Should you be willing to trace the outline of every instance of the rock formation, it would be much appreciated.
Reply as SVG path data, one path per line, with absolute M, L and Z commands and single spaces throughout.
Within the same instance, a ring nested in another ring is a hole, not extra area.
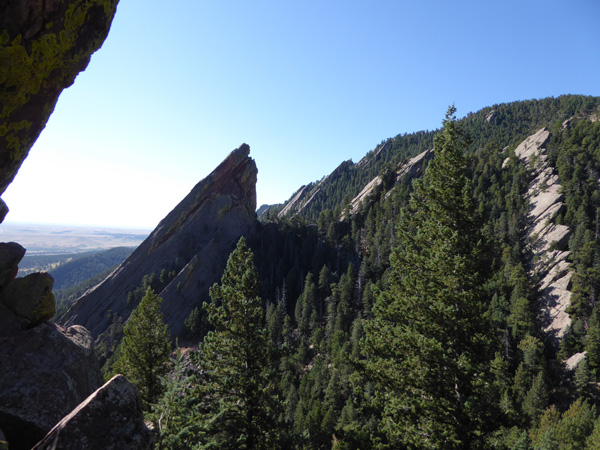
M 318 201 L 321 196 L 325 195 L 322 189 L 322 187 L 326 182 L 334 180 L 344 175 L 353 165 L 352 161 L 348 160 L 340 164 L 332 173 L 316 183 L 312 183 L 306 186 L 302 186 L 293 196 L 292 198 L 279 213 L 278 216 L 282 217 L 290 215 L 295 215 L 311 205 L 314 202 Z
M 0 195 L 11 182 L 30 149 L 44 127 L 63 89 L 70 86 L 79 72 L 86 68 L 92 55 L 103 43 L 111 25 L 118 0 L 92 0 L 88 1 L 72 0 L 58 1 L 20 0 L 0 2 Z
M 526 195 L 530 204 L 527 233 L 534 262 L 531 267 L 533 278 L 539 281 L 540 298 L 539 311 L 544 331 L 556 342 L 562 338 L 571 322 L 570 316 L 566 311 L 570 303 L 571 294 L 569 290 L 572 273 L 566 259 L 569 254 L 567 247 L 571 232 L 567 226 L 554 223 L 555 217 L 563 211 L 565 207 L 558 178 L 549 164 L 545 152 L 545 145 L 550 136 L 549 130 L 543 128 L 523 141 L 515 150 L 516 156 L 525 163 L 534 178 L 530 185 Z
M 93 351 L 91 335 L 82 327 L 76 326 L 65 329 L 55 324 L 45 323 L 30 329 L 27 319 L 19 318 L 0 303 L 0 396 L 0 427 L 5 433 L 12 449 L 29 449 L 37 442 L 60 420 L 96 389 L 100 386 L 102 379 L 97 360 Z
M 399 164 L 396 170 L 396 182 L 400 181 L 401 178 L 406 176 L 410 179 L 421 175 L 424 163 L 433 156 L 432 150 L 426 150 L 408 161 L 404 163 Z M 381 185 L 383 181 L 381 176 L 377 176 L 366 185 L 363 189 L 350 203 L 350 214 L 356 214 L 363 203 L 377 187 Z
M 7 440 L 11 450 L 30 449 L 58 422 L 98 387 L 102 379 L 93 349 L 91 335 L 83 327 L 75 326 L 66 329 L 46 322 L 54 316 L 55 304 L 52 294 L 53 279 L 45 272 L 16 280 L 18 265 L 26 250 L 17 243 L 0 243 L 0 368 L 0 441 Z M 78 73 L 86 68 L 91 56 L 102 44 L 108 33 L 117 6 L 118 0 L 45 0 L 0 1 L 0 195 L 6 190 L 46 123 L 63 89 L 71 85 Z M 0 223 L 4 220 L 9 208 L 0 198 Z
M 208 298 L 208 287 L 220 280 L 229 255 L 241 235 L 250 236 L 257 225 L 255 188 L 257 172 L 255 163 L 249 156 L 249 146 L 244 144 L 229 155 L 209 176 L 197 184 L 187 196 L 162 220 L 150 235 L 119 268 L 99 285 L 76 301 L 66 314 L 63 322 L 67 324 L 81 324 L 90 330 L 93 336 L 97 337 L 108 329 L 115 317 L 127 319 L 134 305 L 128 303 L 128 295 L 141 285 L 144 275 L 155 274 L 158 279 L 161 273 L 172 273 L 156 291 L 163 299 L 162 307 L 165 320 L 174 336 L 180 335 L 185 319 L 192 309 Z
M 154 448 L 154 436 L 151 430 L 145 425 L 140 398 L 136 387 L 122 375 L 117 375 L 109 381 L 91 395 L 58 423 L 33 449 L 36 450 L 149 450 Z

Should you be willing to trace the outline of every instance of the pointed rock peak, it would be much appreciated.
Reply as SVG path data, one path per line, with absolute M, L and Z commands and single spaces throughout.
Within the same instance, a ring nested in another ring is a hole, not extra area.
M 162 220 L 148 237 L 115 272 L 100 284 L 77 300 L 63 318 L 63 323 L 84 325 L 96 338 L 107 330 L 118 315 L 125 321 L 131 312 L 133 303 L 129 300 L 143 283 L 144 277 L 155 276 L 154 288 L 163 300 L 162 308 L 165 322 L 169 324 L 172 334 L 176 336 L 181 332 L 185 319 L 201 299 L 208 298 L 208 288 L 220 279 L 229 254 L 241 236 L 251 237 L 257 224 L 256 211 L 256 183 L 258 171 L 254 160 L 249 156 L 250 146 L 243 144 L 228 155 L 207 177 L 200 181 L 180 203 Z

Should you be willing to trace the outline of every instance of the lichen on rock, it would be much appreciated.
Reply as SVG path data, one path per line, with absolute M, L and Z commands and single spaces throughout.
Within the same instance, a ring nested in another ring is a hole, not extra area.
M 104 42 L 116 10 L 118 0 L 87 0 L 49 1 L 24 0 L 17 2 L 3 2 L 0 6 L 0 194 L 5 191 L 45 125 L 63 89 L 72 85 L 78 73 L 86 68 L 92 55 Z

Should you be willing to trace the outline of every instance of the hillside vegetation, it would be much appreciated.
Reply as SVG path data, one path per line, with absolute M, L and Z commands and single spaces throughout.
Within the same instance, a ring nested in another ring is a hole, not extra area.
M 262 215 L 263 227 L 248 241 L 253 257 L 241 246 L 232 254 L 220 288 L 211 289 L 211 299 L 197 305 L 188 318 L 180 344 L 201 345 L 191 356 L 203 370 L 184 373 L 181 359 L 153 411 L 168 411 L 171 425 L 159 427 L 162 448 L 208 448 L 389 449 L 393 448 L 496 449 L 600 448 L 600 423 L 596 409 L 600 371 L 600 325 L 597 308 L 600 267 L 600 121 L 600 99 L 575 95 L 492 106 L 457 121 L 451 107 L 439 131 L 401 135 L 381 143 L 358 163 L 347 162 L 319 182 L 309 184 L 291 198 L 313 199 L 298 208 L 272 207 Z M 544 127 L 549 133 L 543 144 L 544 158 L 560 186 L 561 212 L 545 218 L 544 227 L 566 225 L 570 231 L 568 243 L 550 242 L 542 255 L 536 248 L 537 236 L 531 234 L 531 205 L 527 192 L 535 176 L 536 155 L 531 162 L 514 153 L 519 144 Z M 564 289 L 572 293 L 568 306 L 569 326 L 555 334 L 543 324 L 542 309 L 545 280 L 536 279 L 534 267 L 560 253 L 570 269 Z M 430 148 L 435 154 L 420 179 L 394 178 L 398 165 Z M 257 420 L 238 414 L 259 385 L 270 394 Z M 383 180 L 353 214 L 350 209 L 351 200 L 377 175 Z M 243 343 L 247 355 L 260 354 L 262 365 L 258 368 L 230 349 Z M 252 320 L 238 334 L 237 309 L 252 308 Z M 250 391 L 229 392 L 227 382 L 240 376 Z M 255 318 L 256 294 L 262 299 L 264 317 Z M 232 357 L 230 366 L 204 361 Z M 260 342 L 261 351 L 247 343 Z

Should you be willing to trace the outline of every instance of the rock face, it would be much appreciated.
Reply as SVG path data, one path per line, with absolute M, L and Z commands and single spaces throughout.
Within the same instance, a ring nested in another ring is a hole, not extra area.
M 72 0 L 58 1 L 20 0 L 0 2 L 0 125 L 0 195 L 5 191 L 45 125 L 63 89 L 70 86 L 79 72 L 86 68 L 92 55 L 103 43 L 111 25 L 118 0 L 92 0 L 88 1 Z
M 316 202 L 325 194 L 322 189 L 322 185 L 329 181 L 337 179 L 344 175 L 353 165 L 352 159 L 342 163 L 329 175 L 325 177 L 320 181 L 306 186 L 302 186 L 293 196 L 292 198 L 279 213 L 277 217 L 282 217 L 290 215 L 294 215 L 300 212 L 309 206 L 314 202 Z
M 0 303 L 0 387 L 0 428 L 4 431 L 12 449 L 29 449 L 37 442 L 60 420 L 101 385 L 102 378 L 93 349 L 91 335 L 82 327 L 76 326 L 65 329 L 54 324 L 45 323 L 30 329 L 26 329 L 27 320 L 17 317 Z
M 249 156 L 249 147 L 245 143 L 229 155 L 210 175 L 195 186 L 185 199 L 180 202 L 158 225 L 150 235 L 115 272 L 99 285 L 76 301 L 64 317 L 63 322 L 68 325 L 79 324 L 89 329 L 95 338 L 106 331 L 117 316 L 127 319 L 134 305 L 128 305 L 128 294 L 140 285 L 144 276 L 154 273 L 158 279 L 161 274 L 170 274 L 157 291 L 163 299 L 162 307 L 165 321 L 175 336 L 180 334 L 185 319 L 194 307 L 208 298 L 208 288 L 221 277 L 229 255 L 241 235 L 248 237 L 253 234 L 258 224 L 256 217 L 256 193 L 255 188 L 257 172 L 255 163 Z
M 406 176 L 410 179 L 421 175 L 424 163 L 433 156 L 433 152 L 430 150 L 426 150 L 408 161 L 399 165 L 396 171 L 396 182 L 400 181 L 401 178 Z M 381 185 L 382 181 L 381 177 L 377 176 L 367 184 L 359 194 L 351 201 L 350 208 L 350 214 L 356 214 L 359 210 L 361 205 L 370 195 L 374 189 Z
M 52 291 L 54 281 L 50 274 L 44 272 L 31 274 L 23 278 L 18 278 L 9 283 L 0 295 L 5 306 L 18 316 L 27 320 L 27 327 L 32 327 L 48 321 L 54 317 L 56 310 L 56 303 Z
M 566 259 L 569 253 L 567 248 L 571 231 L 564 225 L 554 223 L 555 217 L 563 211 L 565 207 L 558 178 L 549 164 L 545 152 L 545 145 L 550 136 L 549 130 L 543 128 L 523 141 L 515 150 L 516 156 L 524 162 L 534 177 L 526 194 L 530 205 L 527 232 L 531 252 L 535 262 L 530 269 L 534 279 L 540 280 L 540 301 L 539 308 L 540 316 L 545 332 L 557 343 L 561 340 L 571 322 L 570 316 L 566 311 L 570 303 L 571 294 L 569 290 L 571 277 L 570 266 Z
M 97 390 L 55 426 L 33 449 L 38 450 L 149 450 L 154 448 L 154 436 L 144 423 L 141 401 L 136 387 L 122 375 L 117 375 Z

